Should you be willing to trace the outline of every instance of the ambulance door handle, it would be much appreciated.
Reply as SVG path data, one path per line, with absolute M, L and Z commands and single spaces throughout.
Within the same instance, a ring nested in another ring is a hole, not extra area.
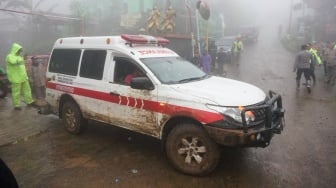
M 120 94 L 116 92 L 110 92 L 109 94 L 113 96 L 120 96 Z

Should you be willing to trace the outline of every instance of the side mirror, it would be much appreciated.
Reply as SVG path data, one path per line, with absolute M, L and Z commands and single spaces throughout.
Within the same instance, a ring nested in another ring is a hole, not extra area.
M 146 77 L 135 77 L 134 79 L 133 77 L 130 83 L 130 87 L 134 89 L 147 90 L 153 90 L 154 88 L 154 86 L 150 80 Z

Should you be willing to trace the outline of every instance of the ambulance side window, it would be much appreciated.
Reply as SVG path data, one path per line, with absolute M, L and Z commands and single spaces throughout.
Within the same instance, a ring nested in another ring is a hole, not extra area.
M 81 53 L 81 49 L 54 49 L 52 53 L 51 60 L 50 58 L 49 72 L 59 73 L 64 74 L 76 76 L 78 71 L 78 66 Z
M 81 66 L 79 75 L 82 77 L 94 79 L 99 80 L 101 80 L 103 76 L 104 67 L 105 63 L 106 55 L 107 52 L 104 50 L 85 50 L 83 54 Z
M 114 58 L 115 62 L 115 65 L 114 82 L 117 83 L 124 85 L 129 85 L 126 80 L 127 80 L 127 76 L 133 73 L 136 69 L 140 70 L 136 65 L 126 58 L 116 57 Z

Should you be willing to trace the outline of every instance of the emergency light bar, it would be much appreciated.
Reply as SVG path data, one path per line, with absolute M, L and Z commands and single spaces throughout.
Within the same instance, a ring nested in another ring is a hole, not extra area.
M 169 40 L 166 39 L 161 37 L 157 37 L 146 35 L 134 35 L 122 34 L 121 37 L 123 39 L 131 44 L 150 44 L 165 45 L 169 44 Z

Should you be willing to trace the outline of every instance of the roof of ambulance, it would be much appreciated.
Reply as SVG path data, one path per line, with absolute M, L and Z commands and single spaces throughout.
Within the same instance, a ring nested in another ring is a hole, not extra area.
M 57 39 L 54 45 L 54 48 L 59 49 L 111 49 L 123 53 L 127 53 L 128 55 L 132 54 L 140 58 L 153 57 L 157 57 L 178 56 L 178 54 L 171 50 L 167 48 L 153 44 L 132 44 L 132 46 L 128 45 L 126 40 L 123 39 L 119 36 L 94 36 L 90 37 L 75 37 L 61 38 Z

